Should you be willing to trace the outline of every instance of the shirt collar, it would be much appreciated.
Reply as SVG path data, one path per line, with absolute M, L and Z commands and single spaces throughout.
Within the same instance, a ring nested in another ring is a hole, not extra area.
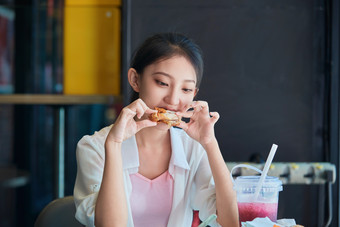
M 174 167 L 175 166 L 185 169 L 189 170 L 190 168 L 186 158 L 183 141 L 180 139 L 179 130 L 172 127 L 170 130 L 171 141 L 172 153 L 169 165 L 169 171 L 171 175 L 173 175 Z M 139 162 L 139 156 L 138 149 L 135 136 L 133 136 L 126 140 L 122 144 L 122 155 L 123 169 L 128 170 L 130 174 L 138 172 Z
M 180 136 L 181 129 L 176 129 L 172 127 L 170 130 L 171 141 L 172 153 L 170 161 L 170 168 L 172 164 L 181 168 L 189 170 L 190 169 L 185 153 L 183 141 Z
M 133 136 L 129 138 L 122 143 L 122 154 L 123 170 L 129 170 L 129 174 L 138 172 L 139 162 L 139 158 L 137 145 L 135 136 Z

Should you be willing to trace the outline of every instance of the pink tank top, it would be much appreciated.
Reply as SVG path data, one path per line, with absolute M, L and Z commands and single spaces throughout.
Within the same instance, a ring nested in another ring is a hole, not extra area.
M 135 227 L 151 227 L 149 226 L 165 227 L 167 226 L 172 206 L 173 194 L 173 189 L 174 181 L 171 175 L 166 171 L 155 179 L 151 180 L 138 173 L 130 175 L 132 186 L 132 190 L 130 200 L 132 214 Z

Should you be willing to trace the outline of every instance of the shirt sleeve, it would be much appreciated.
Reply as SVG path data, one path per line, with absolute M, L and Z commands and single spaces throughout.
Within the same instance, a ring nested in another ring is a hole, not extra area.
M 193 199 L 193 207 L 195 210 L 199 210 L 199 216 L 200 220 L 204 221 L 211 215 L 216 213 L 216 195 L 215 186 L 213 178 L 208 159 L 207 155 L 203 148 L 203 152 L 202 157 L 197 169 L 195 176 L 195 184 L 196 192 Z M 220 227 L 220 225 L 215 221 L 209 224 L 212 227 Z
M 76 208 L 76 212 L 75 216 L 78 221 L 87 226 L 94 226 L 94 221 L 95 207 L 103 173 L 104 165 L 104 148 L 102 144 L 98 143 L 95 139 L 90 136 L 85 136 L 78 142 L 76 151 L 77 163 L 77 173 L 74 190 L 74 197 Z

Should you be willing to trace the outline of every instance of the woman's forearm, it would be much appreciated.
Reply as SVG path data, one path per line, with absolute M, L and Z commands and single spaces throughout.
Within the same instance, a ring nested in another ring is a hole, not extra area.
M 213 142 L 204 146 L 207 152 L 209 162 L 210 166 L 213 176 L 215 184 L 216 194 L 216 198 L 217 220 L 220 225 L 230 227 L 235 226 L 239 226 L 238 217 L 238 210 L 237 205 L 236 194 L 233 188 L 232 182 L 230 177 L 230 173 L 222 156 L 216 139 Z
M 126 197 L 124 187 L 123 169 L 122 164 L 121 147 L 121 143 L 107 141 L 105 144 L 105 163 L 102 181 L 96 204 L 95 213 L 95 226 L 126 226 L 128 214 Z

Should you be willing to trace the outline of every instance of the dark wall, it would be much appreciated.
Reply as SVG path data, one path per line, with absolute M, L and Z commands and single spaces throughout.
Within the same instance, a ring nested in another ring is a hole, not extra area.
M 325 77 L 324 72 L 325 44 L 325 10 L 319 1 L 301 0 L 268 0 L 188 1 L 170 0 L 166 1 L 146 0 L 132 0 L 127 2 L 130 24 L 129 35 L 132 52 L 147 37 L 157 32 L 176 31 L 186 34 L 197 42 L 203 50 L 205 61 L 204 79 L 197 98 L 208 101 L 211 110 L 220 112 L 221 117 L 216 126 L 216 133 L 225 161 L 249 161 L 255 155 L 258 160 L 265 160 L 273 143 L 279 146 L 274 162 L 324 162 L 323 142 L 324 97 Z M 321 209 L 317 198 L 323 198 L 324 191 L 316 186 L 285 186 L 284 192 L 280 196 L 279 218 L 296 218 L 299 223 L 308 226 L 321 226 L 324 221 L 323 213 L 316 215 Z
M 208 1 L 185 1 L 140 1 L 132 1 L 131 26 L 131 46 L 133 51 L 147 37 L 155 32 L 170 31 L 178 31 L 186 34 L 197 42 L 203 50 L 205 59 L 205 68 L 204 79 L 198 97 L 209 102 L 211 110 L 219 111 L 221 118 L 216 126 L 216 133 L 220 143 L 224 157 L 229 161 L 247 161 L 254 152 L 266 157 L 273 142 L 280 146 L 275 161 L 320 161 L 322 157 L 322 130 L 323 74 L 322 70 L 323 64 L 322 10 L 317 10 L 314 2 L 309 0 L 299 1 Z

